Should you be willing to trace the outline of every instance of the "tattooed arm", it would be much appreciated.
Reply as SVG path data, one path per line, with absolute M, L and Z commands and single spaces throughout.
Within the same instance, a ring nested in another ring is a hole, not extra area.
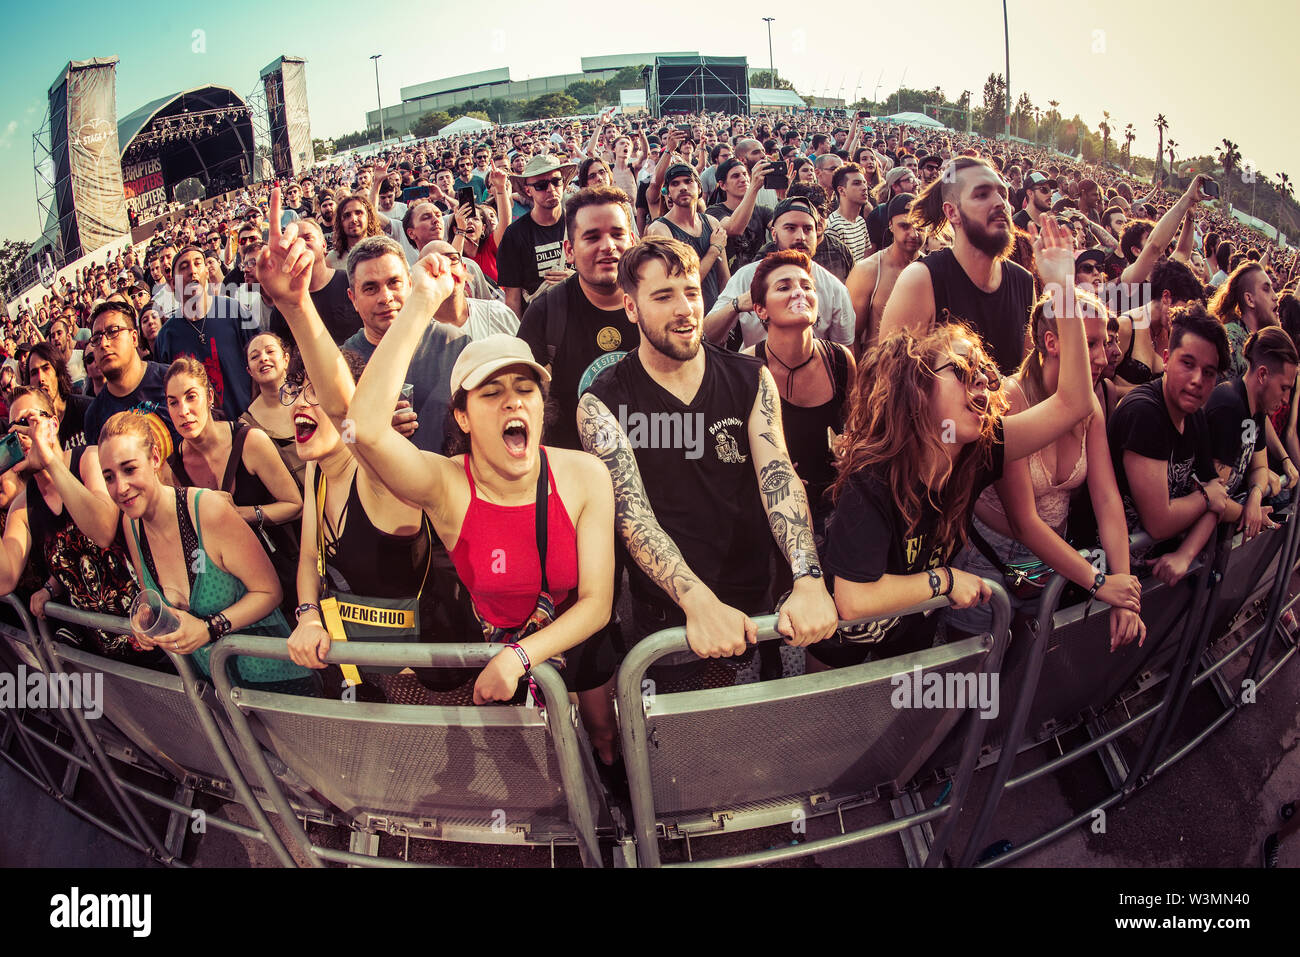
M 602 461 L 611 474 L 615 500 L 615 527 L 628 552 L 641 570 L 685 612 L 688 643 L 700 657 L 726 657 L 744 653 L 747 644 L 757 641 L 757 625 L 743 613 L 722 603 L 704 583 L 692 572 L 674 541 L 661 527 L 651 507 L 629 440 L 616 418 L 601 400 L 588 393 L 581 397 L 577 413 L 577 425 L 584 448 Z
M 751 451 L 763 501 L 773 535 L 795 574 L 794 587 L 780 614 L 778 630 L 789 638 L 793 646 L 803 646 L 830 637 L 836 629 L 838 618 L 835 606 L 820 575 L 820 565 L 812 533 L 811 513 L 802 482 L 794 471 L 786 448 L 777 389 L 770 372 L 764 367 L 760 372 L 759 390 L 748 423 Z

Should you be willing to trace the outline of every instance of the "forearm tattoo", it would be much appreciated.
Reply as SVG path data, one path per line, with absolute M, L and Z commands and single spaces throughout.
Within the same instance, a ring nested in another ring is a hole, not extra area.
M 584 395 L 580 401 L 579 435 L 585 449 L 602 460 L 610 472 L 615 496 L 615 526 L 629 554 L 639 567 L 678 604 L 698 582 L 675 543 L 659 524 L 650 505 L 633 452 L 616 419 L 591 395 Z
M 820 565 L 811 528 L 811 514 L 805 490 L 790 461 L 782 439 L 783 431 L 778 397 L 769 372 L 762 370 L 759 385 L 759 412 L 766 430 L 759 435 L 777 451 L 777 456 L 759 470 L 759 486 L 774 538 L 793 568 L 800 570 Z

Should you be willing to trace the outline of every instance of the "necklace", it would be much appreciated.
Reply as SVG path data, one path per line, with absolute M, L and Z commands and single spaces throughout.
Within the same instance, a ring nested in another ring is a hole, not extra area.
M 788 398 L 793 399 L 793 390 L 792 383 L 794 374 L 800 369 L 809 364 L 816 355 L 815 342 L 812 350 L 807 358 L 793 367 L 784 362 L 771 347 L 769 342 L 766 351 L 768 356 L 776 360 L 787 371 L 786 390 L 788 394 Z

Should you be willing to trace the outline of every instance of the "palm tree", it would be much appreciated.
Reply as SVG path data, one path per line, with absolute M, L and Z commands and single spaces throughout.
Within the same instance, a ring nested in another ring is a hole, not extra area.
M 1222 141 L 1223 146 L 1214 148 L 1219 155 L 1219 160 L 1224 172 L 1222 187 L 1224 208 L 1231 205 L 1231 181 L 1233 172 L 1239 167 L 1241 156 L 1238 145 L 1224 137 Z
M 1166 151 L 1168 155 L 1170 172 L 1172 173 L 1174 169 L 1175 155 L 1175 148 L 1179 145 L 1171 138 L 1166 145 Z
M 1060 120 L 1060 116 L 1058 111 L 1059 101 L 1049 100 L 1049 105 L 1051 108 L 1051 112 L 1049 115 L 1052 119 L 1052 142 L 1050 145 L 1055 146 L 1056 134 Z
M 1034 107 L 1033 110 L 1035 121 L 1035 135 L 1034 140 L 1036 144 L 1040 142 L 1039 129 L 1040 129 L 1042 113 L 1041 108 Z
M 1293 198 L 1293 187 L 1288 173 L 1283 172 L 1278 175 L 1277 189 L 1279 194 L 1279 203 L 1275 240 L 1280 242 L 1280 225 L 1284 217 L 1289 220 L 1293 219 L 1287 206 L 1287 200 Z
M 1126 125 L 1124 133 L 1125 139 L 1125 152 L 1126 164 L 1131 172 L 1132 168 L 1131 151 L 1131 143 L 1135 137 L 1134 128 L 1131 122 Z
M 1104 111 L 1104 121 L 1100 123 L 1098 129 L 1103 133 L 1103 164 L 1108 162 L 1109 143 L 1111 130 L 1109 123 L 1110 115 L 1108 111 Z
M 1154 121 L 1158 132 L 1158 147 L 1156 161 L 1156 172 L 1157 176 L 1161 172 L 1163 165 L 1163 136 L 1169 125 L 1163 114 L 1158 114 Z

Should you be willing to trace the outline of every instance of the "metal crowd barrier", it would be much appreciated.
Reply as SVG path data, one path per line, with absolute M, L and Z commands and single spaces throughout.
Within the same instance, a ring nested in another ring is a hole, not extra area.
M 1009 667 L 1014 679 L 1006 683 L 1024 695 L 1016 701 L 988 791 L 960 864 L 970 866 L 989 836 L 999 803 L 1004 794 L 1055 772 L 1090 754 L 1098 753 L 1111 785 L 1108 793 L 1074 816 L 982 864 L 1004 866 L 1051 842 L 1125 799 L 1183 756 L 1224 723 L 1240 705 L 1231 705 L 1165 761 L 1156 764 L 1183 712 L 1189 690 L 1212 677 L 1254 641 L 1256 654 L 1246 676 L 1253 679 L 1276 627 L 1297 547 L 1296 523 L 1288 522 L 1285 531 L 1266 531 L 1251 542 L 1233 542 L 1231 528 L 1222 529 L 1179 585 L 1171 588 L 1151 579 L 1143 584 L 1143 618 L 1149 628 L 1144 650 L 1133 644 L 1109 654 L 1108 606 L 1098 604 L 1101 614 L 1089 614 L 1086 606 L 1057 610 L 1068 580 L 1056 575 L 1044 591 L 1026 654 Z M 1233 619 L 1247 603 L 1264 594 L 1271 596 L 1263 624 L 1229 653 L 1197 675 L 1196 667 L 1215 628 Z M 1113 727 L 1104 715 L 1142 675 L 1144 691 L 1156 686 L 1161 667 L 1168 667 L 1160 698 Z M 1050 757 L 1012 777 L 1012 766 L 1019 755 L 1085 723 L 1089 740 Z M 1124 754 L 1120 738 L 1147 722 L 1152 723 L 1136 756 Z M 1152 544 L 1142 532 L 1131 541 L 1132 548 Z M 1270 678 L 1293 652 L 1294 648 L 1268 672 Z M 1263 582 L 1270 570 L 1277 570 L 1270 584 Z
M 690 650 L 682 627 L 667 629 L 643 639 L 629 653 L 618 672 L 617 691 L 624 759 L 628 770 L 638 861 L 644 866 L 661 866 L 659 836 L 688 838 L 709 833 L 728 833 L 832 813 L 904 790 L 916 770 L 965 713 L 971 715 L 950 801 L 889 822 L 847 832 L 831 837 L 763 851 L 672 866 L 744 866 L 799 857 L 867 841 L 943 818 L 943 828 L 930 850 L 924 866 L 938 866 L 966 798 L 987 723 L 972 714 L 978 706 L 898 707 L 891 701 L 896 675 L 987 675 L 998 672 L 1009 638 L 1010 607 L 1003 587 L 991 581 L 993 620 L 991 633 L 898 657 L 819 673 L 725 688 L 667 694 L 647 693 L 646 676 L 651 666 L 667 655 Z M 777 639 L 774 615 L 757 619 L 760 641 Z M 947 607 L 947 599 L 934 599 L 904 611 L 905 615 Z
M 501 844 L 577 844 L 584 866 L 602 866 L 596 834 L 597 815 L 607 817 L 586 740 L 560 674 L 547 663 L 536 665 L 531 672 L 545 699 L 544 710 L 526 707 L 462 707 L 380 704 L 285 695 L 232 685 L 226 664 L 234 654 L 290 660 L 285 640 L 232 634 L 212 651 L 211 666 L 221 701 L 257 776 L 270 793 L 276 784 L 253 734 L 260 727 L 286 765 L 365 831 L 382 830 L 407 836 Z M 481 644 L 397 644 L 336 641 L 326 658 L 329 663 L 384 667 L 483 668 L 504 646 Z M 294 845 L 314 862 L 324 859 L 381 866 L 401 866 L 399 862 L 313 846 L 293 816 L 280 811 Z

